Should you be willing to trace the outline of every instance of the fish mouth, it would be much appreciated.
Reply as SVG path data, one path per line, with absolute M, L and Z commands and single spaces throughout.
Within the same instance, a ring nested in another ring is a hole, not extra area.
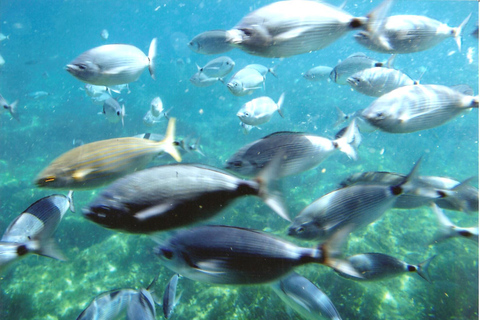
M 346 82 L 352 86 L 356 86 L 357 84 L 357 82 L 352 78 L 348 78 L 347 77 Z
M 77 67 L 76 66 L 71 64 L 67 64 L 64 68 L 66 71 L 72 74 L 76 71 Z
M 227 83 L 227 85 L 226 86 L 230 89 L 234 88 L 234 85 L 231 83 Z

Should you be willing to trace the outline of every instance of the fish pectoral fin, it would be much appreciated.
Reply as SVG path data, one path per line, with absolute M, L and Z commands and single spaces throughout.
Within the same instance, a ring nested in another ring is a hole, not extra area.
M 302 298 L 297 296 L 297 295 L 290 293 L 286 293 L 287 296 L 295 302 L 295 303 L 303 308 L 309 312 L 311 312 L 311 307 L 306 303 L 302 299 Z
M 284 41 L 297 38 L 303 34 L 304 33 L 312 29 L 312 27 L 298 27 L 283 33 L 279 35 L 274 37 L 274 40 L 277 41 Z
M 108 75 L 115 75 L 120 73 L 124 71 L 129 69 L 129 66 L 121 66 L 114 68 L 103 71 L 103 74 Z
M 174 206 L 174 203 L 170 202 L 166 202 L 168 203 L 164 203 L 154 206 L 150 207 L 144 210 L 138 212 L 133 216 L 138 220 L 143 221 L 155 216 L 159 216 L 163 214 L 168 211 L 168 209 Z
M 97 170 L 94 168 L 82 168 L 84 169 L 75 170 L 72 174 L 72 178 L 77 181 L 81 181 L 82 180 L 88 175 Z
M 213 275 L 218 274 L 224 274 L 225 272 L 223 267 L 222 269 L 222 263 L 218 260 L 207 260 L 196 263 L 196 266 L 198 270 L 204 273 Z

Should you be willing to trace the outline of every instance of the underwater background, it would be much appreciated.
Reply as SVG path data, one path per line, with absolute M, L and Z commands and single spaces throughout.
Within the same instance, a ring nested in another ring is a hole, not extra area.
M 369 51 L 355 43 L 352 31 L 323 50 L 282 59 L 255 57 L 236 49 L 225 53 L 237 63 L 231 75 L 247 64 L 258 63 L 270 67 L 277 66 L 278 79 L 268 75 L 264 88 L 246 97 L 234 97 L 221 82 L 206 88 L 195 87 L 188 81 L 198 68 L 219 55 L 208 56 L 195 53 L 187 47 L 187 42 L 202 31 L 231 28 L 247 13 L 272 1 L 120 1 L 112 0 L 44 1 L 0 0 L 0 31 L 10 38 L 0 43 L 0 53 L 6 62 L 0 70 L 0 92 L 10 103 L 18 98 L 20 122 L 13 120 L 8 113 L 0 115 L 0 233 L 18 215 L 39 198 L 62 191 L 35 188 L 33 181 L 35 176 L 55 158 L 74 147 L 73 140 L 88 142 L 149 132 L 164 134 L 168 121 L 146 128 L 142 120 L 154 97 L 160 96 L 171 117 L 177 117 L 177 137 L 201 137 L 201 149 L 205 156 L 195 153 L 184 155 L 183 162 L 199 162 L 221 168 L 229 157 L 242 146 L 276 131 L 300 131 L 331 138 L 335 136 L 336 106 L 346 113 L 367 107 L 374 99 L 332 82 L 308 82 L 301 74 L 316 65 L 333 66 L 356 51 L 385 62 L 390 55 Z M 431 284 L 414 274 L 376 282 L 357 282 L 341 278 L 330 269 L 317 265 L 300 267 L 295 270 L 316 284 L 330 297 L 343 319 L 478 319 L 478 245 L 458 238 L 429 247 L 437 229 L 436 217 L 428 206 L 410 210 L 390 209 L 376 222 L 351 234 L 344 254 L 381 252 L 415 265 L 437 254 L 430 266 Z M 154 292 L 159 298 L 172 274 L 153 253 L 154 242 L 149 237 L 110 231 L 84 219 L 80 212 L 101 189 L 74 192 L 75 213 L 67 212 L 54 237 L 68 260 L 64 262 L 34 255 L 17 262 L 0 275 L 0 319 L 75 319 L 97 294 L 114 289 L 146 287 L 160 273 Z M 410 134 L 364 133 L 357 162 L 338 152 L 312 170 L 282 179 L 282 190 L 292 218 L 317 198 L 335 189 L 339 182 L 353 173 L 365 171 L 389 171 L 407 174 L 419 157 L 424 156 L 419 175 L 445 176 L 461 181 L 478 174 L 478 110 L 472 110 L 440 127 Z M 479 70 L 478 39 L 471 35 L 478 23 L 478 3 L 474 1 L 395 1 L 390 14 L 424 15 L 457 27 L 469 13 L 473 14 L 464 31 L 462 49 L 459 53 L 453 38 L 447 39 L 430 50 L 396 56 L 394 66 L 416 80 L 425 71 L 420 83 L 445 85 L 468 84 L 478 96 Z M 153 37 L 158 37 L 157 80 L 153 81 L 145 70 L 139 80 L 129 85 L 131 93 L 114 94 L 114 98 L 122 98 L 126 108 L 125 125 L 109 123 L 81 89 L 85 85 L 67 73 L 63 67 L 85 50 L 108 43 L 133 44 L 146 53 Z M 180 278 L 178 290 L 182 295 L 172 319 L 301 319 L 299 315 L 288 310 L 268 286 L 217 286 Z M 288 224 L 258 199 L 250 197 L 238 200 L 207 223 L 232 225 L 271 232 L 299 245 L 312 247 L 317 244 L 286 237 Z M 276 115 L 267 123 L 245 135 L 236 114 L 241 105 L 256 97 L 266 95 L 276 100 L 285 91 L 284 119 Z M 355 16 L 365 15 L 381 1 L 347 1 L 344 9 Z M 466 227 L 478 224 L 478 214 L 446 212 L 455 224 Z M 152 162 L 151 166 L 175 162 L 167 155 Z M 49 95 L 36 99 L 28 95 L 45 90 Z M 108 29 L 109 37 L 106 41 L 99 36 L 102 29 Z M 157 318 L 161 317 L 161 308 L 157 306 Z M 342 1 L 330 1 L 339 6 Z

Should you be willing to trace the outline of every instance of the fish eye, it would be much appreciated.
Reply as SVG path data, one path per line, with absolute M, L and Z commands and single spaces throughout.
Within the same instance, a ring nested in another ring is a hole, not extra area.
M 86 70 L 87 68 L 87 66 L 83 64 L 78 64 L 77 67 L 81 70 Z
M 120 115 L 120 111 L 117 111 L 116 113 L 119 117 Z
M 383 112 L 377 112 L 376 114 L 376 118 L 382 119 L 385 118 Z
M 249 116 L 249 113 L 247 112 L 244 113 L 245 116 Z
M 300 233 L 299 234 L 304 232 L 304 230 L 305 232 L 304 227 L 298 227 L 296 231 L 298 232 L 296 233 Z
M 246 28 L 242 29 L 240 29 L 246 36 L 250 37 L 252 34 L 251 30 Z
M 49 176 L 44 179 L 44 183 L 48 183 L 53 182 L 57 179 L 56 178 L 55 176 Z
M 165 258 L 169 259 L 169 260 L 173 258 L 173 251 L 169 250 L 170 249 L 161 248 L 161 252 Z
M 17 252 L 18 256 L 22 256 L 28 253 L 28 247 L 27 249 L 26 245 L 21 245 L 17 247 Z
M 242 165 L 242 161 L 240 160 L 236 161 L 234 161 L 233 164 L 234 167 L 241 167 Z

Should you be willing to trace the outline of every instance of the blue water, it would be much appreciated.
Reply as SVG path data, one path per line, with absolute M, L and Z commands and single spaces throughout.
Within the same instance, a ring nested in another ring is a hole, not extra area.
M 37 199 L 59 191 L 35 188 L 32 182 L 37 173 L 59 155 L 71 149 L 73 139 L 88 142 L 149 132 L 165 133 L 166 121 L 152 128 L 145 127 L 141 120 L 154 96 L 160 96 L 166 109 L 172 107 L 171 116 L 177 118 L 178 137 L 200 137 L 205 158 L 195 153 L 184 157 L 184 162 L 198 162 L 220 167 L 240 147 L 277 130 L 302 131 L 331 138 L 339 128 L 332 128 L 336 118 L 335 105 L 348 113 L 368 106 L 374 99 L 332 83 L 310 83 L 300 75 L 315 65 L 333 66 L 354 52 L 363 52 L 380 61 L 387 61 L 389 55 L 368 51 L 356 43 L 351 32 L 323 50 L 284 59 L 271 59 L 252 56 L 236 49 L 227 53 L 236 63 L 234 72 L 251 62 L 277 67 L 278 79 L 267 74 L 265 89 L 246 97 L 235 97 L 221 83 L 205 88 L 197 88 L 188 81 L 195 71 L 214 57 L 195 54 L 185 44 L 197 34 L 206 30 L 231 28 L 248 12 L 271 2 L 213 1 L 46 1 L 2 0 L 0 32 L 11 37 L 0 44 L 0 53 L 7 63 L 0 69 L 0 92 L 10 103 L 18 98 L 21 121 L 12 120 L 8 113 L 0 115 L 0 230 L 4 230 L 13 219 Z M 435 246 L 428 245 L 437 228 L 435 217 L 428 207 L 411 210 L 390 209 L 378 222 L 351 234 L 345 255 L 368 252 L 382 252 L 414 264 L 437 254 L 429 269 L 433 283 L 428 283 L 414 274 L 372 283 L 361 283 L 341 278 L 330 269 L 317 265 L 297 268 L 297 272 L 314 282 L 329 296 L 344 319 L 478 319 L 478 246 L 458 238 Z M 77 191 L 74 196 L 77 214 L 67 213 L 54 236 L 69 260 L 65 262 L 29 255 L 0 275 L 0 319 L 75 319 L 97 294 L 113 289 L 146 287 L 160 273 L 155 292 L 159 297 L 172 274 L 153 254 L 154 242 L 147 237 L 109 231 L 82 218 L 80 209 L 93 200 L 99 190 Z M 418 158 L 424 155 L 420 175 L 446 176 L 461 181 L 478 174 L 478 110 L 474 110 L 440 127 L 411 134 L 395 135 L 379 132 L 364 134 L 358 161 L 349 160 L 344 154 L 337 153 L 313 170 L 283 179 L 282 188 L 291 217 L 319 197 L 333 190 L 340 181 L 352 173 L 373 170 L 407 173 Z M 478 39 L 470 35 L 478 23 L 478 3 L 474 1 L 396 1 L 390 13 L 424 15 L 457 27 L 470 12 L 473 16 L 465 29 L 461 53 L 452 39 L 448 39 L 430 50 L 397 56 L 394 66 L 416 79 L 425 71 L 421 83 L 447 85 L 468 84 L 478 96 Z M 146 53 L 153 37 L 159 39 L 158 75 L 154 82 L 146 70 L 138 81 L 130 84 L 131 93 L 118 95 L 126 106 L 125 126 L 110 123 L 100 114 L 101 106 L 94 105 L 80 88 L 85 85 L 65 71 L 64 66 L 83 51 L 108 43 L 123 43 L 135 45 Z M 179 319 L 295 319 L 300 317 L 285 309 L 281 301 L 268 286 L 217 286 L 199 283 L 184 278 L 179 280 L 179 290 L 183 293 L 173 317 Z M 256 198 L 242 198 L 209 222 L 264 230 L 286 238 L 288 224 Z M 285 120 L 275 114 L 269 123 L 244 135 L 235 114 L 242 104 L 258 96 L 267 95 L 276 100 L 285 91 Z M 381 2 L 377 1 L 348 1 L 344 9 L 357 17 L 364 15 Z M 478 224 L 478 213 L 447 212 L 451 220 L 462 227 Z M 27 94 L 43 90 L 51 94 L 41 99 L 30 99 Z M 168 156 L 151 163 L 155 165 L 173 162 Z M 108 29 L 110 37 L 105 41 L 100 36 L 101 29 Z M 316 244 L 288 239 L 309 248 Z

